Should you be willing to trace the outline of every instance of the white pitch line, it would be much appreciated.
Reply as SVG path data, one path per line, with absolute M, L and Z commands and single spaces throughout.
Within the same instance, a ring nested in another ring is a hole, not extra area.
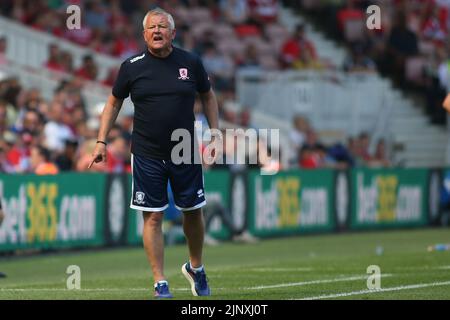
M 254 287 L 242 288 L 240 289 L 251 290 L 270 289 L 275 288 L 279 288 L 297 286 L 302 286 L 316 284 L 321 284 L 339 282 L 351 281 L 362 280 L 366 280 L 368 276 L 367 275 L 365 276 L 355 276 L 340 278 L 329 279 L 323 280 L 316 280 L 300 282 L 289 283 L 277 284 L 278 285 L 258 286 Z M 389 277 L 393 275 L 391 274 L 384 274 L 380 276 L 383 277 Z
M 105 292 L 128 291 L 150 291 L 150 288 L 83 288 L 76 290 L 70 290 L 62 288 L 0 288 L 0 292 L 37 292 L 41 291 L 70 292 L 75 292 L 79 291 L 84 292 Z M 316 284 L 323 284 L 330 283 L 351 281 L 362 280 L 366 280 L 368 276 L 356 276 L 335 278 L 331 279 L 319 280 L 315 280 L 299 282 L 288 283 L 284 283 L 273 285 L 246 287 L 238 288 L 238 290 L 254 290 L 269 289 L 289 287 L 298 286 L 304 286 Z M 187 291 L 191 289 L 186 288 L 173 288 L 170 290 L 177 291 Z M 231 290 L 226 288 L 214 288 L 213 286 L 213 290 Z M 393 274 L 382 274 L 381 277 L 391 277 Z
M 71 290 L 63 288 L 0 288 L 0 292 L 33 292 L 46 291 L 53 292 L 51 291 L 60 292 L 66 292 L 64 291 L 71 292 L 105 292 L 128 291 L 149 291 L 152 289 L 150 288 L 89 288 L 73 289 Z M 192 291 L 188 288 L 173 288 L 170 290 L 177 291 Z M 221 287 L 217 289 L 222 289 Z
M 369 289 L 344 293 L 339 293 L 327 295 L 323 295 L 298 299 L 296 300 L 310 300 L 329 299 L 342 297 L 346 297 L 356 295 L 368 294 L 386 292 L 405 290 L 413 289 L 417 289 L 429 287 L 440 286 L 450 285 L 450 281 L 446 281 L 444 282 L 440 282 L 426 283 L 395 287 L 370 290 Z
M 63 288 L 0 288 L 0 292 L 39 292 L 43 291 L 46 292 L 104 292 L 127 291 L 148 291 L 151 289 L 149 288 L 95 288 L 91 288 L 83 289 L 85 288 L 71 290 Z
M 450 269 L 450 265 L 445 266 L 438 267 L 435 269 L 444 270 L 449 270 Z
M 283 272 L 302 271 L 311 271 L 314 269 L 307 267 L 304 268 L 300 267 L 298 268 L 252 268 L 248 269 L 249 271 L 260 272 Z

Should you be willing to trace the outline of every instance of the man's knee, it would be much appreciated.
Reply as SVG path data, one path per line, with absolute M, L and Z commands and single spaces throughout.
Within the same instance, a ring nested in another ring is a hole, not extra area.
M 187 219 L 196 219 L 201 218 L 202 214 L 202 209 L 200 208 L 198 209 L 196 209 L 188 211 L 183 211 L 184 218 Z
M 156 228 L 161 227 L 163 219 L 163 213 L 161 212 L 143 212 L 144 226 L 145 227 Z

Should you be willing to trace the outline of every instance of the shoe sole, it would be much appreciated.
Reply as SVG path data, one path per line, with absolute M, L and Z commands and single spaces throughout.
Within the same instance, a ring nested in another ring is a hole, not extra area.
M 193 279 L 190 275 L 186 268 L 187 263 L 186 263 L 182 266 L 181 270 L 186 279 L 188 280 L 191 286 L 191 291 L 194 296 L 198 296 L 198 295 L 195 289 L 195 283 Z

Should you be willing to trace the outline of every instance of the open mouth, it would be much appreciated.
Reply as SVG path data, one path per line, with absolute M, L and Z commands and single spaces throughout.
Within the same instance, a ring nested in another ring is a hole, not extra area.
M 154 36 L 153 39 L 154 42 L 162 42 L 163 41 L 163 37 L 161 36 Z

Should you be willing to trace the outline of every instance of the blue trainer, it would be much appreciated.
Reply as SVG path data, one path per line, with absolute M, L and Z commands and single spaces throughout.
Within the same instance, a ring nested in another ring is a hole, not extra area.
M 156 284 L 155 285 L 155 291 L 154 296 L 157 298 L 173 298 L 173 296 L 170 292 L 169 290 L 169 286 L 167 281 L 160 281 Z
M 183 265 L 181 269 L 183 274 L 191 285 L 191 291 L 194 296 L 210 296 L 211 294 L 210 289 L 208 285 L 208 281 L 204 269 L 198 272 L 194 272 L 191 268 L 189 261 Z

